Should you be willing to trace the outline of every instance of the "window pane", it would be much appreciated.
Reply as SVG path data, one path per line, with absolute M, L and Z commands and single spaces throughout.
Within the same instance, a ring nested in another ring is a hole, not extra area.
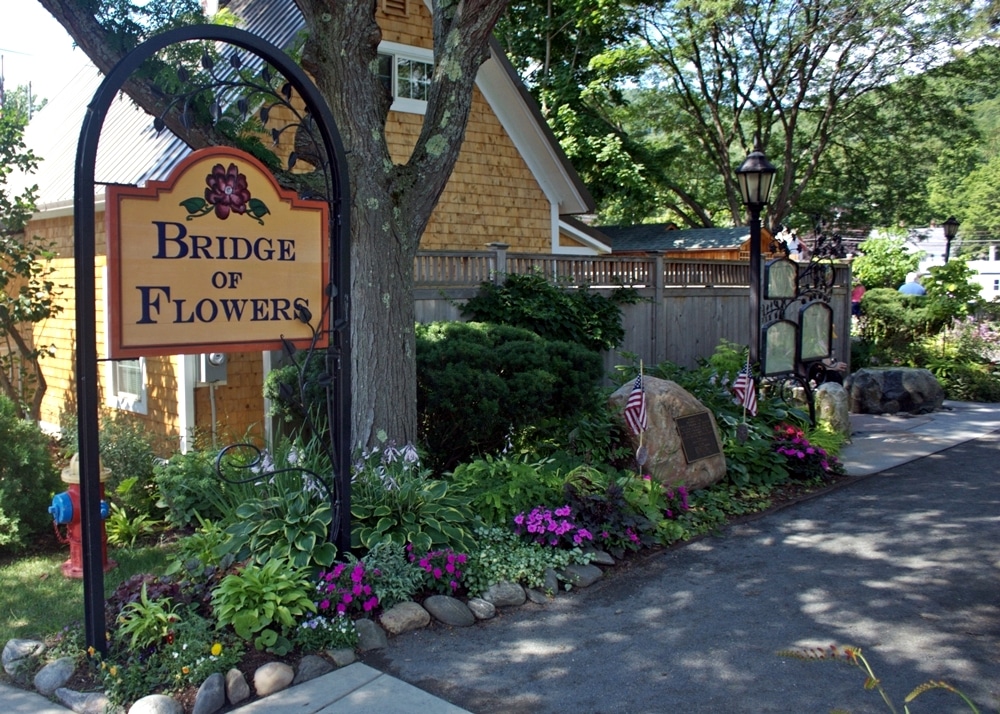
M 433 65 L 429 63 L 403 58 L 397 58 L 397 97 L 427 101 L 428 97 Z
M 392 69 L 393 55 L 387 54 L 379 53 L 377 57 L 378 67 L 378 77 L 385 90 L 391 97 L 392 85 Z
M 137 396 L 141 396 L 142 392 L 142 370 L 140 362 L 137 358 L 132 360 L 124 360 L 115 362 L 115 391 L 120 394 L 124 393 Z

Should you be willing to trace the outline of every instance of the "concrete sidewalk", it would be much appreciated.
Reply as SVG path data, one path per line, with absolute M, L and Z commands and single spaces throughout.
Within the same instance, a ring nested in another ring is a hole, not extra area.
M 850 475 L 859 476 L 884 471 L 1000 430 L 1000 405 L 946 402 L 943 409 L 932 414 L 915 416 L 852 415 L 853 441 L 842 450 L 841 459 Z M 344 711 L 378 714 L 460 714 L 466 710 L 362 663 L 355 663 L 306 683 L 291 688 L 234 710 L 240 714 L 331 714 Z M 0 698 L 5 714 L 65 714 L 68 710 L 34 693 L 0 683 Z M 444 689 L 448 689 L 447 674 L 440 679 Z M 776 708 L 768 711 L 786 711 L 776 702 Z M 433 637 L 435 633 L 425 633 L 419 637 Z
M 924 415 L 883 415 L 851 414 L 852 440 L 841 451 L 840 458 L 849 474 L 855 476 L 867 475 L 892 468 L 974 439 L 1000 429 L 1000 404 L 988 404 L 946 401 L 940 410 Z

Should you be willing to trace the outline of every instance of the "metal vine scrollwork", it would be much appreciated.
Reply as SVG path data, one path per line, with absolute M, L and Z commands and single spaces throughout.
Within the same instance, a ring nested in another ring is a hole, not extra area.
M 800 310 L 811 303 L 820 302 L 830 305 L 836 281 L 836 262 L 845 255 L 839 236 L 828 236 L 817 230 L 812 240 L 813 249 L 807 262 L 796 262 L 795 295 L 762 299 L 761 309 L 762 321 L 764 325 L 783 320 L 794 322 L 801 329 L 798 316 Z M 823 381 L 826 368 L 820 360 L 803 360 L 799 358 L 796 362 L 793 370 L 786 373 L 771 375 L 763 381 L 788 404 L 801 400 L 795 398 L 796 392 L 801 391 L 805 396 L 811 420 L 815 422 L 813 386 Z M 789 254 L 787 246 L 782 241 L 775 241 L 771 247 L 771 252 L 781 254 L 787 259 Z
M 181 65 L 169 83 L 173 91 L 164 97 L 164 111 L 153 120 L 156 132 L 164 131 L 168 112 L 179 112 L 181 124 L 188 128 L 194 120 L 206 118 L 237 145 L 272 167 L 283 164 L 275 175 L 281 184 L 296 191 L 301 198 L 326 200 L 332 206 L 336 200 L 333 176 L 314 117 L 309 111 L 300 109 L 292 84 L 258 56 L 245 59 L 237 50 L 221 56 L 212 43 L 203 43 L 199 70 L 193 73 Z M 224 447 L 215 458 L 216 477 L 230 484 L 259 484 L 265 488 L 278 474 L 300 473 L 305 489 L 316 485 L 330 505 L 331 518 L 326 537 L 333 543 L 341 529 L 341 517 L 347 517 L 342 479 L 336 478 L 338 446 L 335 440 L 333 386 L 343 358 L 336 340 L 330 339 L 328 348 L 318 347 L 326 329 L 332 335 L 347 328 L 343 315 L 331 320 L 331 307 L 339 291 L 332 279 L 326 285 L 322 311 L 314 325 L 312 312 L 302 304 L 294 306 L 295 319 L 309 327 L 312 335 L 308 348 L 300 351 L 282 335 L 284 349 L 297 374 L 297 390 L 284 383 L 280 385 L 280 398 L 299 412 L 304 428 L 321 450 L 331 470 L 323 472 L 298 464 L 276 469 L 269 453 L 250 443 L 237 443 Z M 284 141 L 293 147 L 282 162 L 272 149 L 278 149 Z M 268 150 L 259 137 L 270 136 L 272 146 Z M 331 211 L 332 220 L 339 220 L 337 211 Z

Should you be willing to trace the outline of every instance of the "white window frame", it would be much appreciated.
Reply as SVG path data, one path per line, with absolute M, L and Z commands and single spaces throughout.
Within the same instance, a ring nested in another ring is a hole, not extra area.
M 143 415 L 148 415 L 148 379 L 146 361 L 145 356 L 132 360 L 106 360 L 105 365 L 105 403 L 108 407 Z M 119 370 L 119 365 L 126 363 L 138 363 L 140 384 L 139 393 L 135 393 L 125 390 Z M 104 294 L 108 296 L 108 272 L 106 266 L 103 271 Z M 110 335 L 109 312 L 105 308 L 105 335 Z
M 429 50 L 387 41 L 379 43 L 378 51 L 379 55 L 386 55 L 392 57 L 391 68 L 391 79 L 393 102 L 390 108 L 394 111 L 424 115 L 426 112 L 427 101 L 418 99 L 398 97 L 398 60 L 406 60 L 424 63 L 433 66 L 433 52 Z
M 146 358 L 142 357 L 136 359 L 124 360 L 108 360 L 108 405 L 118 409 L 144 415 L 148 414 Z M 123 366 L 136 364 L 139 375 L 139 386 L 138 393 L 127 389 L 123 383 L 124 379 L 120 371 Z

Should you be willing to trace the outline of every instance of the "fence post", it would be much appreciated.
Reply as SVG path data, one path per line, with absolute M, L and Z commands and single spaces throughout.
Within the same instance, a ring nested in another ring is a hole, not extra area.
M 667 319 L 664 298 L 664 251 L 651 251 L 655 258 L 654 263 L 653 286 L 654 290 L 653 305 L 653 342 L 651 351 L 654 365 L 667 360 Z
M 509 244 L 498 242 L 487 243 L 487 247 L 493 249 L 495 253 L 495 266 L 493 276 L 493 282 L 498 285 L 503 285 L 506 281 L 507 271 L 507 250 L 510 248 Z

